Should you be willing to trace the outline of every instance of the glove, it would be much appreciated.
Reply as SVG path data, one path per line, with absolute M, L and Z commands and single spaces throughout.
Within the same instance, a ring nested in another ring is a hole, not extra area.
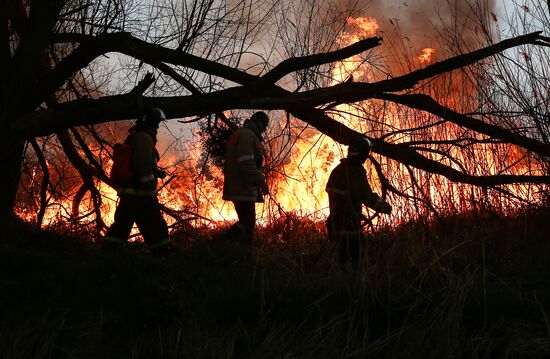
M 167 174 L 166 173 L 164 170 L 157 168 L 156 167 L 154 174 L 156 178 L 163 179 L 165 178 Z

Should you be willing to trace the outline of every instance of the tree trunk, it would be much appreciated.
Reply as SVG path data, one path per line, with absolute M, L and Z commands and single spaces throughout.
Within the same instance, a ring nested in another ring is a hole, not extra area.
M 0 238 L 4 238 L 4 234 L 6 233 L 14 218 L 14 207 L 20 178 L 20 174 L 23 157 L 24 146 L 25 140 L 15 139 L 10 135 L 10 131 L 3 126 L 0 126 L 0 168 L 2 172 L 3 182 L 2 190 L 0 190 Z

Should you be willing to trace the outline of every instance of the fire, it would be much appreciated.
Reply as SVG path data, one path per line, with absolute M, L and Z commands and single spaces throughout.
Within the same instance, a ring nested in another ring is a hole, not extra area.
M 354 18 L 349 16 L 346 24 L 354 26 L 357 31 L 351 34 L 346 34 L 343 36 L 351 36 L 348 38 L 359 40 L 362 38 L 366 38 L 374 36 L 378 32 L 379 28 L 378 22 L 374 18 L 364 17 L 358 17 Z
M 427 47 L 422 49 L 422 54 L 419 56 L 418 57 L 419 62 L 423 65 L 426 65 L 432 62 L 433 61 L 433 57 L 435 50 L 436 49 Z
M 324 188 L 330 172 L 346 154 L 346 148 L 298 121 L 291 120 L 287 125 L 274 117 L 267 134 L 270 195 L 257 209 L 260 224 L 289 212 L 322 221 L 328 214 L 328 199 Z M 160 166 L 168 170 L 169 178 L 160 183 L 159 201 L 172 211 L 165 217 L 170 225 L 182 218 L 194 217 L 192 224 L 212 226 L 237 219 L 231 203 L 222 200 L 223 173 L 219 167 L 201 165 L 201 146 L 191 142 L 182 150 L 161 158 Z M 488 203 L 506 205 L 500 193 L 493 193 L 490 198 L 484 189 L 453 183 L 441 177 L 423 173 L 375 155 L 385 175 L 406 197 L 390 195 L 389 201 L 395 209 L 391 217 L 383 216 L 377 220 L 396 223 L 415 217 L 428 215 L 429 210 L 424 206 L 412 205 L 407 196 L 413 196 L 431 202 L 438 210 L 461 211 Z M 371 137 L 387 136 L 384 140 L 394 143 L 428 140 L 439 141 L 455 137 L 464 137 L 464 130 L 450 123 L 432 126 L 439 119 L 417 111 L 404 111 L 394 104 L 378 103 L 373 101 L 356 105 L 339 105 L 334 119 Z M 463 152 L 452 146 L 446 151 L 459 162 L 451 161 L 442 154 L 447 150 L 435 147 L 439 152 L 425 152 L 426 156 L 454 168 L 465 167 L 470 174 L 481 175 L 494 174 L 513 163 L 520 164 L 515 173 L 533 171 L 533 165 L 524 153 L 504 145 L 497 146 L 480 143 Z M 449 88 L 443 83 L 433 82 L 423 89 L 441 103 L 465 112 L 474 111 L 478 106 L 475 88 L 465 88 L 467 81 L 448 78 Z M 331 83 L 336 84 L 353 79 L 372 81 L 370 67 L 361 56 L 354 56 L 334 65 Z M 42 223 L 45 227 L 71 219 L 72 197 L 76 191 L 74 184 L 64 198 L 51 191 L 46 196 L 49 200 Z M 339 41 L 342 47 L 376 34 L 379 27 L 376 20 L 368 17 L 351 18 L 347 21 L 350 31 L 342 35 Z M 116 206 L 116 191 L 101 181 L 98 186 L 102 199 L 101 213 L 107 227 L 112 223 Z M 534 198 L 534 188 L 526 185 L 514 185 L 504 189 L 522 198 Z M 434 61 L 435 48 L 423 48 L 417 65 L 424 66 Z M 33 208 L 19 207 L 18 214 L 28 220 L 36 220 L 37 207 L 36 202 Z M 381 193 L 380 181 L 374 167 L 367 165 L 371 184 L 376 192 Z M 92 212 L 93 206 L 89 192 L 78 209 L 80 216 Z M 35 165 L 29 175 L 29 184 L 41 182 Z M 377 121 L 365 121 L 365 116 L 373 117 Z M 482 140 L 482 136 L 470 135 L 476 140 Z M 416 128 L 421 130 L 401 131 L 406 128 Z M 468 99 L 460 93 L 472 94 Z M 86 216 L 86 220 L 92 221 L 92 216 Z M 444 87 L 440 92 L 438 86 Z
M 259 222 L 264 223 L 274 216 L 278 216 L 284 213 L 294 212 L 301 216 L 311 216 L 320 220 L 328 215 L 328 199 L 324 188 L 330 171 L 344 155 L 344 149 L 338 144 L 313 130 L 295 121 L 283 136 L 292 147 L 285 155 L 284 162 L 268 175 L 271 193 L 266 202 L 258 206 Z M 200 164 L 201 152 L 200 146 L 190 143 L 182 152 L 161 159 L 160 166 L 177 171 L 174 179 L 166 185 L 160 184 L 159 201 L 176 212 L 197 214 L 198 218 L 193 222 L 210 226 L 237 219 L 231 203 L 222 200 L 223 173 L 220 168 L 210 166 L 202 169 Z M 351 31 L 343 35 L 340 42 L 345 46 L 364 38 L 374 36 L 379 27 L 375 19 L 364 17 L 347 19 Z M 333 73 L 334 83 L 347 80 L 350 75 L 360 79 L 365 76 L 362 66 L 363 60 L 357 55 L 336 65 Z M 56 206 L 48 206 L 42 223 L 45 227 L 70 218 L 71 198 L 68 196 Z M 116 191 L 103 183 L 99 183 L 99 188 L 104 200 L 101 210 L 102 216 L 107 226 L 112 223 L 116 206 Z M 79 208 L 81 214 L 89 212 L 91 207 L 91 201 L 88 195 Z M 269 129 L 274 135 L 284 131 L 283 127 Z M 271 152 L 280 151 L 281 144 L 274 143 Z M 21 210 L 18 212 L 30 219 L 32 213 Z M 176 219 L 166 216 L 168 223 L 174 223 Z
M 288 136 L 295 145 L 287 156 L 285 164 L 271 180 L 276 185 L 270 205 L 276 207 L 270 212 L 295 212 L 302 216 L 309 216 L 317 220 L 322 220 L 329 214 L 328 197 L 325 191 L 325 186 L 331 171 L 345 155 L 345 148 L 331 139 L 309 128 L 294 122 L 294 127 L 289 130 Z M 342 35 L 340 39 L 340 45 L 346 46 L 365 38 L 375 36 L 379 28 L 377 21 L 372 18 L 364 17 L 350 18 L 346 21 L 353 31 Z M 356 55 L 336 64 L 332 74 L 334 84 L 346 81 L 350 78 L 367 80 L 364 61 L 360 56 Z M 349 126 L 357 128 L 357 125 L 352 123 L 350 116 L 344 116 L 339 119 Z M 347 105 L 341 105 L 337 107 L 345 113 L 349 111 L 356 112 Z M 271 210 L 264 207 L 264 212 Z
M 221 169 L 214 166 L 210 166 L 206 168 L 201 168 L 200 161 L 200 146 L 187 147 L 187 155 L 184 162 L 174 155 L 160 161 L 160 167 L 178 169 L 173 180 L 165 186 L 161 185 L 161 189 L 159 192 L 159 201 L 168 207 L 181 212 L 195 213 L 202 217 L 196 220 L 202 224 L 209 225 L 228 220 L 234 219 L 235 216 L 230 205 L 222 199 L 222 186 L 223 174 Z M 202 175 L 201 176 L 201 171 L 205 171 Z
M 349 16 L 347 23 L 353 31 L 345 33 L 340 37 L 339 42 L 342 46 L 347 46 L 363 39 L 375 36 L 379 28 L 378 22 L 374 18 L 362 17 L 353 18 Z M 365 71 L 361 68 L 362 60 L 358 54 L 336 64 L 335 68 L 333 71 L 333 84 L 346 81 L 351 77 L 354 78 L 365 78 Z

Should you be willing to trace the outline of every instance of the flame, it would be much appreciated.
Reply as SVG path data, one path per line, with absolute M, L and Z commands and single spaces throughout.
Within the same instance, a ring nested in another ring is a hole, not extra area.
M 368 17 L 358 17 L 354 18 L 349 16 L 347 19 L 347 24 L 353 26 L 357 31 L 352 33 L 344 34 L 343 37 L 347 37 L 348 44 L 355 42 L 363 38 L 367 38 L 376 35 L 379 29 L 378 23 L 376 19 Z
M 370 37 L 375 36 L 379 28 L 378 22 L 374 18 L 364 17 L 358 17 L 356 18 L 348 17 L 347 23 L 353 31 L 344 33 L 339 39 L 339 43 L 343 46 L 347 46 L 351 44 Z M 345 60 L 337 63 L 336 63 L 333 72 L 333 84 L 346 81 L 350 78 L 363 79 L 365 76 L 365 72 L 361 65 L 363 62 L 359 55 L 355 55 Z
M 275 119 L 265 138 L 273 138 L 268 144 L 271 160 L 279 163 L 268 175 L 271 193 L 266 202 L 257 206 L 258 222 L 262 224 L 285 213 L 293 213 L 299 216 L 308 216 L 315 220 L 323 220 L 328 214 L 328 199 L 324 188 L 331 171 L 345 155 L 345 147 L 299 121 L 291 120 L 289 125 Z M 166 217 L 168 224 L 176 223 L 178 214 L 185 218 L 192 214 L 196 214 L 193 224 L 213 227 L 221 223 L 234 221 L 237 217 L 231 204 L 222 199 L 223 172 L 219 167 L 201 165 L 201 146 L 190 142 L 183 150 L 162 158 L 159 164 L 174 176 L 160 182 L 159 201 L 175 213 Z M 419 112 L 404 113 L 396 104 L 370 102 L 357 105 L 338 105 L 334 118 L 349 127 L 373 137 L 380 137 L 395 129 L 412 128 L 425 128 L 420 131 L 398 131 L 384 140 L 399 143 L 427 139 L 436 141 L 454 137 L 463 138 L 463 129 L 451 123 L 431 126 L 437 119 L 430 115 Z M 431 201 L 434 207 L 451 211 L 464 211 L 487 202 L 505 207 L 510 205 L 496 192 L 489 198 L 484 189 L 451 182 L 442 177 L 423 173 L 376 155 L 385 175 L 407 196 L 414 196 Z M 461 166 L 474 175 L 495 174 L 512 163 L 516 165 L 511 171 L 520 175 L 538 170 L 527 154 L 512 146 L 479 143 L 470 147 L 470 151 L 462 151 L 452 146 L 448 151 L 461 165 L 436 152 L 423 153 L 429 158 L 460 170 Z M 461 93 L 477 94 L 476 88 L 459 88 L 469 82 L 449 78 L 453 91 L 439 91 L 436 81 L 424 89 L 439 102 L 466 112 L 474 111 L 479 105 L 476 99 L 466 99 Z M 333 85 L 353 78 L 371 81 L 369 65 L 358 55 L 335 64 L 332 74 Z M 43 225 L 48 226 L 71 219 L 73 189 L 68 189 L 66 197 L 56 199 L 56 194 L 48 192 L 50 203 L 44 215 Z M 379 28 L 376 20 L 368 17 L 351 18 L 347 20 L 350 30 L 339 38 L 339 43 L 344 46 L 375 35 Z M 380 217 L 374 223 L 398 223 L 420 215 L 426 216 L 429 209 L 412 206 L 407 197 L 389 196 L 395 212 L 389 217 Z M 104 183 L 97 183 L 103 200 L 101 214 L 107 226 L 113 222 L 117 198 L 115 190 Z M 535 199 L 537 187 L 527 185 L 512 185 L 505 188 L 518 197 Z M 35 220 L 37 203 L 31 206 L 20 206 L 17 210 L 18 214 L 28 220 Z M 424 48 L 418 59 L 420 65 L 427 65 L 434 60 L 434 48 Z M 376 192 L 381 193 L 380 181 L 373 166 L 367 166 L 370 183 Z M 88 193 L 78 209 L 81 216 L 92 211 L 93 204 Z M 36 165 L 29 174 L 28 183 L 40 183 L 40 174 Z M 365 113 L 376 114 L 376 121 L 364 121 Z M 473 140 L 483 140 L 482 135 L 472 134 Z M 278 159 L 272 158 L 279 153 Z
M 436 49 L 428 47 L 422 49 L 422 54 L 418 56 L 418 59 L 421 64 L 424 65 L 430 64 L 433 60 L 433 57 L 435 50 Z
M 345 153 L 344 147 L 322 134 L 296 122 L 288 135 L 295 143 L 283 167 L 271 181 L 277 184 L 272 201 L 276 206 L 275 212 L 297 212 L 301 216 L 309 216 L 316 220 L 324 219 L 329 214 L 327 194 L 325 190 L 325 186 L 331 171 L 338 163 Z M 342 35 L 339 42 L 342 46 L 346 46 L 366 38 L 376 35 L 379 28 L 377 21 L 372 18 L 364 17 L 350 18 L 346 20 L 352 31 Z M 367 80 L 364 61 L 358 54 L 336 64 L 333 70 L 333 84 L 345 81 L 351 78 Z M 356 128 L 349 115 L 339 118 L 342 122 L 351 127 Z M 357 112 L 350 107 L 341 105 L 337 108 L 346 113 Z

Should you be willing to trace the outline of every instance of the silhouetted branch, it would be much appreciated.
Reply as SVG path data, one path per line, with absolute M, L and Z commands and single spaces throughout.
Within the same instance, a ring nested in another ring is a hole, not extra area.
M 466 183 L 479 186 L 493 186 L 501 184 L 520 183 L 550 183 L 550 176 L 497 175 L 487 176 L 476 176 L 461 172 L 439 162 L 426 158 L 409 146 L 400 144 L 391 144 L 375 138 L 370 138 L 374 145 L 373 151 L 404 164 L 429 172 L 439 174 L 455 182 Z M 356 138 L 362 134 L 345 126 L 329 117 L 319 110 L 306 110 L 308 111 L 293 112 L 293 115 L 312 125 L 320 131 L 340 143 L 349 144 Z
M 90 191 L 91 197 L 93 203 L 95 216 L 98 229 L 104 228 L 105 224 L 102 218 L 100 209 L 102 201 L 100 192 L 95 186 L 93 179 L 94 171 L 97 176 L 97 171 L 87 164 L 79 155 L 67 131 L 62 131 L 57 134 L 58 138 L 68 159 L 80 175 L 83 181 L 82 187 L 79 190 L 79 195 L 73 199 L 73 217 L 77 217 L 80 201 L 83 199 L 85 192 Z
M 155 62 L 151 64 L 173 79 L 193 94 L 198 95 L 202 93 L 200 90 L 184 77 L 182 76 L 169 66 L 163 63 L 159 62 Z M 217 112 L 216 115 L 219 118 L 231 129 L 236 130 L 237 126 L 227 118 L 223 112 Z
M 338 102 L 354 102 L 372 98 L 375 93 L 385 91 L 397 91 L 408 88 L 422 80 L 463 67 L 512 47 L 530 43 L 541 38 L 539 32 L 508 39 L 476 51 L 454 57 L 402 76 L 373 83 L 346 83 L 326 88 L 309 91 L 290 96 L 276 87 L 268 87 L 277 97 L 262 96 L 246 91 L 218 91 L 213 96 L 205 95 L 205 101 L 196 98 L 189 102 L 198 101 L 203 107 L 202 111 L 193 106 L 194 111 L 179 112 L 172 115 L 182 116 L 213 113 L 232 108 L 243 108 L 286 109 L 298 106 L 317 106 L 325 103 Z M 116 33 L 92 37 L 60 62 L 60 64 L 35 87 L 39 92 L 35 95 L 35 108 L 45 95 L 54 91 L 73 73 L 84 66 L 103 53 L 114 51 L 129 55 L 148 63 L 164 62 L 191 68 L 214 76 L 218 76 L 246 86 L 261 82 L 261 78 L 216 62 L 148 43 L 133 37 L 127 33 Z M 234 101 L 215 101 L 216 95 L 224 96 Z M 300 68 L 293 62 L 298 62 L 299 58 L 291 61 L 292 68 Z M 351 56 L 354 52 L 341 49 L 346 54 Z M 115 120 L 121 118 L 114 113 L 111 119 Z M 131 118 L 134 112 L 126 113 L 126 118 Z M 355 51 L 362 51 L 364 47 L 355 48 L 351 47 Z M 238 101 L 239 98 L 249 99 L 249 101 Z M 323 58 L 324 54 L 314 55 Z M 253 85 L 251 91 L 257 91 Z M 316 56 L 316 63 L 320 61 Z
M 285 60 L 261 77 L 261 79 L 253 85 L 258 88 L 265 86 L 269 84 L 273 84 L 286 75 L 292 72 L 325 64 L 331 63 L 345 59 L 378 46 L 381 44 L 382 38 L 378 37 L 372 37 L 367 39 L 361 40 L 349 46 L 330 52 L 311 55 L 302 57 L 290 58 Z
M 90 149 L 88 145 L 84 140 L 80 134 L 77 129 L 73 128 L 70 131 L 73 136 L 76 140 L 81 149 L 89 162 L 97 172 L 93 172 L 92 174 L 99 179 L 113 187 L 113 184 L 103 170 L 103 166 L 97 162 L 96 158 Z
M 505 142 L 517 145 L 531 151 L 544 156 L 550 156 L 550 144 L 546 144 L 531 138 L 516 134 L 504 128 L 490 124 L 484 122 L 457 112 L 438 103 L 429 96 L 422 94 L 396 95 L 384 93 L 376 96 L 377 98 L 405 105 L 409 107 L 429 112 L 437 116 L 445 119 L 458 125 L 488 136 L 499 139 Z

